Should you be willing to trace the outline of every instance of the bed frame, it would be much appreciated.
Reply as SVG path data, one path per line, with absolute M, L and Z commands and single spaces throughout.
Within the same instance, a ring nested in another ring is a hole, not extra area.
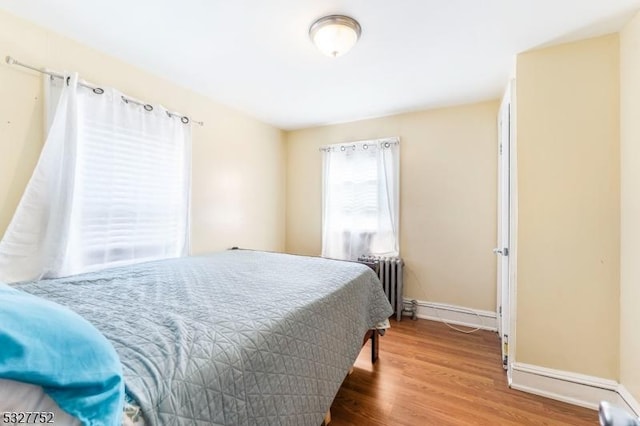
M 365 335 L 363 341 L 363 346 L 368 342 L 366 341 L 371 340 L 371 361 L 374 365 L 378 359 L 379 343 L 379 336 L 381 335 L 380 330 L 374 329 L 369 329 Z

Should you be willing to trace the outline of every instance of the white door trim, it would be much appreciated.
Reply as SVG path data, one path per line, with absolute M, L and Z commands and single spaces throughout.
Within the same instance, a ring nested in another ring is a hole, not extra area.
M 497 288 L 496 286 L 498 331 L 501 343 L 501 350 L 504 366 L 510 376 L 509 364 L 512 360 L 512 333 L 515 328 L 511 319 L 512 307 L 516 302 L 512 297 L 512 290 L 511 286 L 513 277 L 511 272 L 512 262 L 513 226 L 513 211 L 514 205 L 512 196 L 513 188 L 513 177 L 514 169 L 512 168 L 514 127 L 514 103 L 512 95 L 514 87 L 513 81 L 509 81 L 501 102 L 498 114 L 498 171 L 497 242 L 495 251 L 497 255 Z
M 517 307 L 517 259 L 518 249 L 517 245 L 518 223 L 518 214 L 517 147 L 517 95 L 515 79 L 511 79 L 509 85 L 511 102 L 510 149 L 510 239 L 509 268 L 509 296 L 510 300 L 509 313 L 509 320 L 510 336 L 509 340 L 507 374 L 509 383 L 511 383 L 513 371 L 512 367 L 516 360 L 516 348 L 517 336 L 516 329 Z

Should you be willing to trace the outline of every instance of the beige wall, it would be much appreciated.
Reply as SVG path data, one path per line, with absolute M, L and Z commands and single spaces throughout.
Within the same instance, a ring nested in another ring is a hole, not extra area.
M 85 80 L 114 87 L 134 97 L 153 103 L 161 103 L 170 109 L 182 112 L 205 122 L 204 127 L 193 125 L 192 249 L 194 253 L 223 249 L 234 245 L 261 249 L 284 250 L 285 150 L 282 131 L 215 103 L 204 97 L 94 50 L 0 11 L 0 51 L 3 56 L 10 55 L 23 62 L 58 70 L 77 70 Z M 36 162 L 43 143 L 42 137 L 43 117 L 41 81 L 39 74 L 16 66 L 8 66 L 3 62 L 0 66 L 0 190 L 0 235 L 4 233 Z
M 617 380 L 619 353 L 619 201 L 619 47 L 617 34 L 524 53 L 517 57 L 518 242 L 517 339 L 516 358 L 520 362 Z
M 362 121 L 289 132 L 287 136 L 287 212 L 286 251 L 317 256 L 321 250 L 321 157 L 318 147 L 329 144 L 398 135 L 401 140 L 401 237 L 401 254 L 407 265 L 405 296 L 422 300 L 496 311 L 496 260 L 492 252 L 496 242 L 497 164 L 497 114 L 499 102 L 493 101 L 458 107 L 418 112 Z
M 622 31 L 620 37 L 620 87 L 621 91 L 620 106 L 621 175 L 621 270 L 620 301 L 620 382 L 629 390 L 636 400 L 640 402 L 640 227 L 640 13 Z

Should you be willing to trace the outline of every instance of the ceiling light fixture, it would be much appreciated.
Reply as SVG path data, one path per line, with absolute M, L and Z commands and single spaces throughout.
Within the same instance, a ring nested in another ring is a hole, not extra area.
M 361 34 L 361 29 L 360 25 L 357 21 L 350 17 L 342 15 L 329 15 L 321 18 L 315 21 L 311 26 L 309 30 L 309 35 L 312 41 L 321 52 L 328 56 L 334 57 L 341 56 L 352 48 L 358 40 Z

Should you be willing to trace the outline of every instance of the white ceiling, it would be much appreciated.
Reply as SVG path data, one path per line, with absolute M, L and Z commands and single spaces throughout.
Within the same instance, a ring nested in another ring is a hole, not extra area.
M 640 7 L 640 0 L 253 0 L 120 0 L 98 1 L 76 0 L 0 0 L 0 7 L 177 83 L 283 129 L 293 129 L 497 98 L 505 87 L 517 53 L 538 47 L 618 31 Z M 346 14 L 358 20 L 362 27 L 362 38 L 348 54 L 335 59 L 323 56 L 308 39 L 308 28 L 317 18 L 329 14 Z

